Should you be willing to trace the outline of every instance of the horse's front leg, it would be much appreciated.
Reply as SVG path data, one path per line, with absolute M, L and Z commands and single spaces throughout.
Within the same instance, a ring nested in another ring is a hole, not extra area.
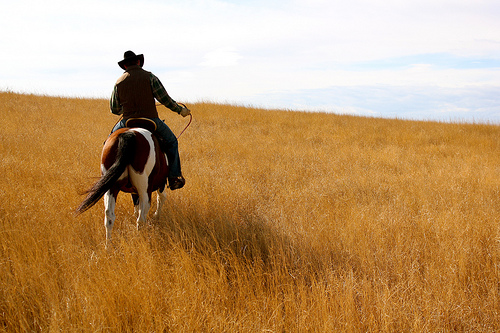
M 157 206 L 154 216 L 155 219 L 159 219 L 161 211 L 161 209 L 163 206 L 166 200 L 166 192 L 164 187 L 163 191 L 158 190 L 157 193 Z
M 134 217 L 137 219 L 139 215 L 139 197 L 136 193 L 132 193 L 134 194 L 131 194 L 134 206 Z
M 110 191 L 107 191 L 105 195 L 104 195 L 105 217 L 104 222 L 106 230 L 106 247 L 111 240 L 111 232 L 116 218 L 115 214 L 116 198 L 116 194 L 114 194 Z
M 147 215 L 149 211 L 150 207 L 150 197 L 151 197 L 147 192 L 143 192 L 138 195 L 138 205 L 136 206 L 137 212 L 137 228 L 138 230 L 142 224 L 143 226 L 146 222 Z

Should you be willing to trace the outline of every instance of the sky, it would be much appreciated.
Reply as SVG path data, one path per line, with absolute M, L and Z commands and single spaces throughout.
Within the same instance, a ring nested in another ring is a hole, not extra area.
M 365 116 L 423 120 L 500 123 L 500 2 L 496 0 L 191 0 L 170 1 L 166 0 L 77 0 L 0 0 L 0 40 L 1 50 L 0 90 L 58 96 L 109 98 L 114 84 L 123 71 L 117 64 L 128 49 L 145 56 L 144 68 L 158 76 L 173 99 L 187 104 L 204 101 L 274 109 L 327 112 Z

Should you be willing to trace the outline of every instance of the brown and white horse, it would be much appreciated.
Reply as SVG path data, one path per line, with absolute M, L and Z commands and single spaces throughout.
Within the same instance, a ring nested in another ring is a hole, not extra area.
M 115 208 L 117 196 L 120 191 L 131 193 L 135 208 L 134 211 L 137 216 L 137 228 L 145 222 L 150 206 L 152 192 L 158 191 L 155 217 L 159 217 L 160 211 L 166 199 L 165 191 L 168 169 L 168 164 L 165 154 L 161 151 L 158 141 L 151 131 L 143 128 L 122 128 L 112 133 L 105 142 L 101 157 L 101 177 L 88 192 L 87 196 L 77 209 L 77 213 L 82 213 L 94 205 L 104 196 L 106 237 L 107 243 L 111 238 L 111 233 L 115 220 Z

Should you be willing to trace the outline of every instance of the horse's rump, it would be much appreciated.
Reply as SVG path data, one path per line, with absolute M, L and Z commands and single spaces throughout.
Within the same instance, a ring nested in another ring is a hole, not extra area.
M 90 208 L 101 199 L 104 194 L 120 183 L 119 180 L 120 178 L 126 170 L 127 166 L 133 163 L 136 150 L 137 150 L 136 137 L 135 133 L 131 131 L 120 131 L 115 132 L 107 139 L 103 148 L 102 157 L 102 162 L 106 161 L 106 165 L 102 164 L 102 176 L 87 192 L 87 196 L 77 209 L 77 213 L 82 213 Z
M 101 164 L 102 176 L 87 192 L 87 196 L 78 208 L 76 213 L 81 213 L 90 208 L 102 198 L 107 191 L 111 191 L 115 197 L 119 191 L 131 193 L 137 193 L 137 186 L 131 178 L 130 172 L 133 172 L 136 177 L 146 177 L 148 195 L 157 190 L 163 191 L 166 186 L 168 170 L 168 164 L 165 155 L 161 150 L 157 139 L 150 131 L 140 128 L 123 128 L 114 132 L 109 136 L 104 145 L 101 156 Z M 152 163 L 146 171 L 147 163 Z M 132 169 L 129 171 L 129 165 Z
M 151 148 L 147 139 L 139 132 L 127 128 L 123 128 L 112 133 L 105 143 L 101 155 L 101 164 L 104 170 L 108 170 L 115 163 L 120 159 L 119 153 L 120 154 L 128 153 L 131 157 L 128 161 L 129 163 L 137 172 L 142 173 L 146 164 Z

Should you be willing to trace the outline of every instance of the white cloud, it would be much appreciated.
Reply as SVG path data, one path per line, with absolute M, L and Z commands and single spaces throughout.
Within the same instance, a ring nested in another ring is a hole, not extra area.
M 221 48 L 208 52 L 204 57 L 204 61 L 199 65 L 209 67 L 223 67 L 234 66 L 238 65 L 238 61 L 243 57 L 236 52 L 234 48 L 230 47 Z

